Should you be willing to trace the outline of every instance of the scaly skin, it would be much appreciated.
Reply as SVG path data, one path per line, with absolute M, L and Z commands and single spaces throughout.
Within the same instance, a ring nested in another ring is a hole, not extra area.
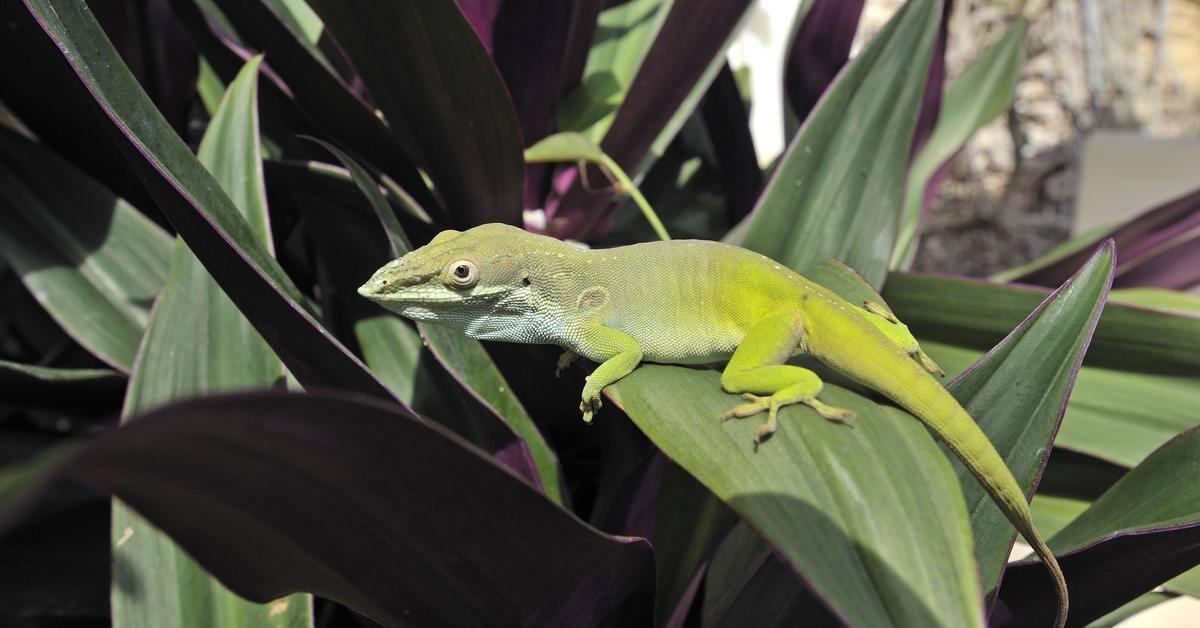
M 828 420 L 844 421 L 854 417 L 853 412 L 825 405 L 817 398 L 824 384 L 814 371 L 785 363 L 796 353 L 809 354 L 834 370 L 884 395 L 917 417 L 960 458 L 1042 560 L 1055 579 L 1060 605 L 1057 627 L 1065 624 L 1068 603 L 1066 585 L 1059 565 L 1033 525 L 1024 493 L 995 449 L 970 416 L 931 374 L 942 372 L 921 350 L 907 328 L 878 304 L 853 305 L 769 258 L 740 248 L 709 241 L 658 242 L 591 251 L 505 225 L 488 224 L 464 232 L 444 231 L 428 244 L 382 267 L 358 292 L 404 317 L 447 325 L 478 339 L 558 345 L 567 350 L 560 368 L 576 354 L 599 364 L 582 389 L 581 411 L 588 422 L 601 405 L 600 390 L 628 374 L 642 361 L 676 364 L 699 364 L 728 361 L 720 381 L 727 392 L 741 393 L 746 402 L 728 411 L 722 419 L 749 417 L 767 411 L 768 420 L 755 431 L 755 442 L 767 439 L 777 428 L 778 408 L 795 403 L 806 404 Z

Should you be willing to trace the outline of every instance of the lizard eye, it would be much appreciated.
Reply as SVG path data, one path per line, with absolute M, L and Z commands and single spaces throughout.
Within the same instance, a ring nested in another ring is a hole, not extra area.
M 476 264 L 469 260 L 459 260 L 453 262 L 447 266 L 445 274 L 447 278 L 447 282 L 451 287 L 460 288 L 469 288 L 477 284 L 479 279 L 479 270 Z

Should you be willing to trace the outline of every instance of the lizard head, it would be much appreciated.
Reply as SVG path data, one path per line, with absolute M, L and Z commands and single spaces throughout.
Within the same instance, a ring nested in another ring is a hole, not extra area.
M 504 224 L 486 224 L 464 231 L 447 230 L 438 234 L 428 244 L 384 265 L 358 289 L 359 294 L 407 318 L 444 324 L 479 338 L 492 337 L 480 326 L 509 324 L 533 308 L 532 292 L 523 260 L 523 253 L 543 240 L 557 241 Z

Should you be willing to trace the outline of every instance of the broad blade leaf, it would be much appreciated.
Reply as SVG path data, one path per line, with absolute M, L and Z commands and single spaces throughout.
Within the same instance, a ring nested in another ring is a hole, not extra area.
M 13 468 L 0 475 L 1 520 L 11 521 L 10 495 L 30 492 L 29 481 L 43 481 L 54 467 L 120 497 L 173 538 L 222 582 L 248 599 L 264 602 L 294 591 L 310 591 L 342 603 L 386 625 L 642 625 L 651 619 L 654 574 L 652 552 L 645 540 L 606 536 L 587 526 L 445 429 L 415 420 L 399 406 L 361 396 L 265 392 L 182 402 L 164 407 L 88 444 L 81 452 L 54 450 L 66 463 L 43 457 L 34 462 L 42 469 Z
M 150 307 L 165 280 L 170 256 L 170 238 L 161 228 L 58 156 L 4 129 L 0 134 L 0 254 L 17 273 L 24 284 L 63 329 L 97 357 L 121 371 L 128 373 L 148 318 Z
M 391 399 L 388 389 L 302 309 L 299 291 L 253 234 L 252 229 L 181 139 L 171 130 L 125 66 L 81 0 L 23 0 L 28 8 L 62 52 L 105 115 L 128 159 L 181 236 L 229 296 L 239 307 L 303 385 L 343 388 Z
M 934 189 L 931 185 L 937 172 L 979 128 L 1005 111 L 1012 101 L 1023 58 L 1023 41 L 1028 21 L 1019 17 L 1002 38 L 946 87 L 940 114 L 931 135 L 910 166 L 898 236 L 890 265 L 895 268 L 904 264 L 916 242 L 921 215 Z
M 1081 625 L 1124 604 L 1200 562 L 1200 442 L 1200 429 L 1192 429 L 1172 439 L 1109 489 L 1091 507 L 1048 541 L 1059 557 L 1072 591 L 1072 621 Z M 1043 594 L 1037 565 L 1022 564 L 1009 569 L 995 614 L 999 625 L 1033 625 L 1053 617 L 1053 593 Z
M 406 129 L 421 153 L 417 161 L 426 165 L 457 226 L 470 226 L 486 222 L 520 223 L 523 178 L 520 133 L 513 108 L 497 69 L 453 0 L 425 0 L 418 2 L 311 0 L 310 4 L 342 43 L 391 126 Z
M 829 404 L 852 409 L 859 416 L 852 426 L 834 424 L 805 409 L 790 406 L 780 412 L 780 431 L 756 450 L 751 433 L 759 420 L 720 422 L 719 416 L 738 401 L 721 391 L 718 372 L 711 370 L 644 364 L 606 391 L 660 449 L 728 504 L 775 546 L 839 616 L 854 625 L 982 625 L 982 608 L 970 534 L 957 480 L 935 442 L 916 419 L 890 406 L 878 404 L 833 384 L 822 393 Z
M 177 239 L 170 273 L 163 292 L 156 304 L 133 371 L 123 413 L 126 420 L 170 401 L 222 391 L 271 387 L 283 383 L 283 365 L 182 241 Z M 114 502 L 112 515 L 113 559 L 112 614 L 116 626 L 202 625 L 279 626 L 312 625 L 311 598 L 301 595 L 264 606 L 248 603 L 221 586 L 163 535 L 120 502 Z M 201 143 L 198 155 L 254 230 L 258 243 L 268 250 L 272 249 L 263 181 L 256 100 L 260 56 L 250 61 L 231 83 Z
M 941 0 L 911 0 L 843 71 L 794 138 L 755 208 L 740 244 L 799 270 L 831 256 L 859 270 L 873 285 L 881 285 L 894 241 L 912 140 L 930 62 L 942 19 Z

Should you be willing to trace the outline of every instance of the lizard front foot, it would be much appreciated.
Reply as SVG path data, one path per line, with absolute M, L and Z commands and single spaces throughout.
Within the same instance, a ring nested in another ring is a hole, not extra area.
M 581 401 L 580 408 L 584 422 L 590 424 L 592 421 L 595 414 L 602 406 L 601 398 L 598 396 L 586 398 Z

